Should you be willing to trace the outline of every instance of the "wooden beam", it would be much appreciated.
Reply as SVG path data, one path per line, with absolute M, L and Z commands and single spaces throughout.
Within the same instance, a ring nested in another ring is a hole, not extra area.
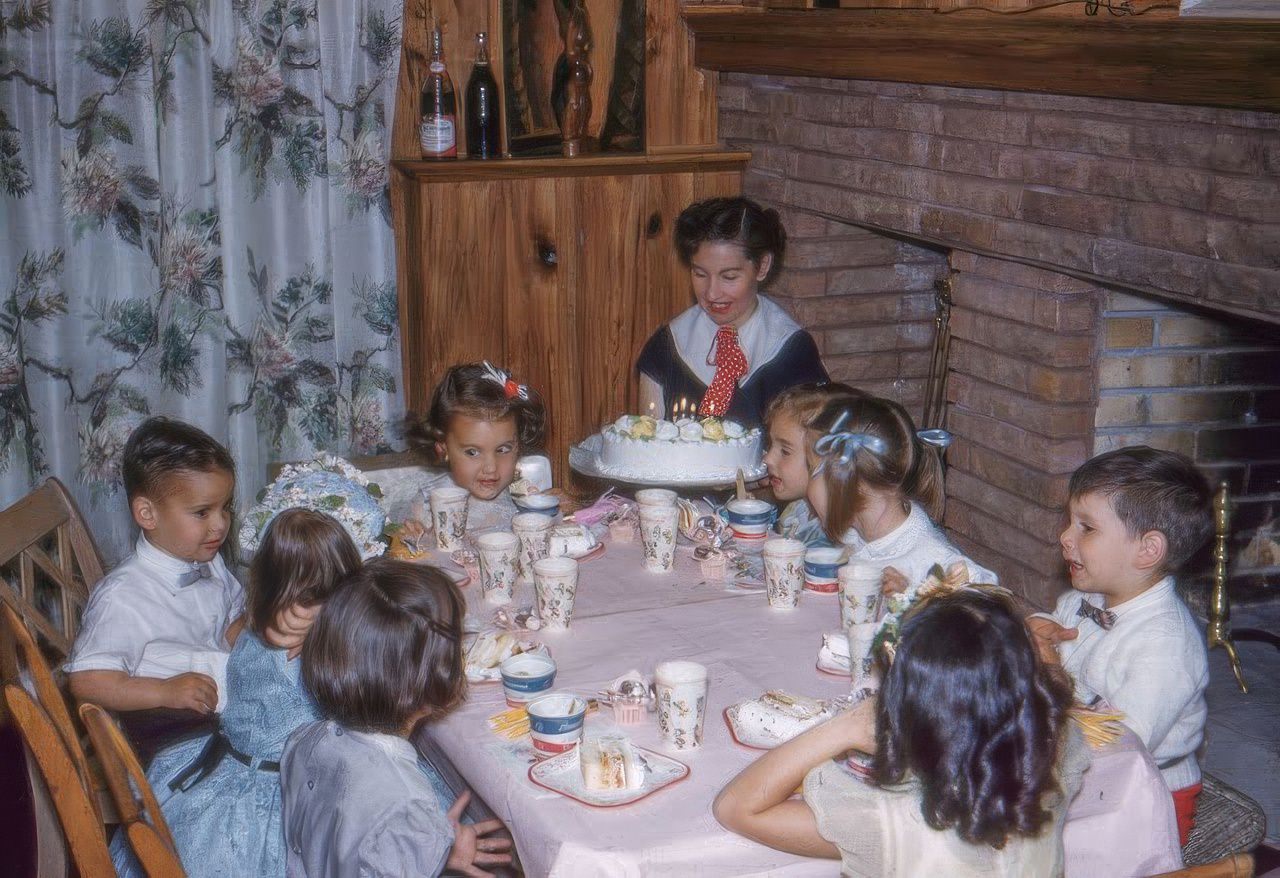
M 751 157 L 751 152 L 719 149 L 693 149 L 640 153 L 601 153 L 569 159 L 559 157 L 506 159 L 501 161 L 460 160 L 456 161 L 392 161 L 393 167 L 406 177 L 417 180 L 435 182 L 468 180 L 566 177 L 644 174 L 741 172 Z
M 929 10 L 845 9 L 727 13 L 708 13 L 691 6 L 684 12 L 695 37 L 695 62 L 699 67 L 732 72 L 887 81 L 1038 92 L 1280 112 L 1280 21 L 1115 17 L 1103 14 L 1074 18 L 970 12 L 942 14 Z

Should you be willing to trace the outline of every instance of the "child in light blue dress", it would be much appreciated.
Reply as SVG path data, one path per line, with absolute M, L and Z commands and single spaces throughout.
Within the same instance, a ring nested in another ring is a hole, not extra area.
M 227 674 L 228 702 L 216 735 L 176 745 L 156 755 L 147 777 L 158 798 L 186 872 L 191 877 L 285 876 L 285 853 L 281 817 L 280 762 L 286 739 L 297 728 L 320 718 L 315 705 L 301 684 L 299 650 L 273 647 L 266 638 L 283 627 L 282 619 L 310 618 L 327 599 L 341 579 L 361 566 L 360 554 L 344 527 L 325 513 L 298 508 L 282 511 L 268 526 L 250 570 L 248 620 L 229 658 Z M 120 836 L 112 845 L 113 860 L 120 876 L 142 876 L 142 869 Z

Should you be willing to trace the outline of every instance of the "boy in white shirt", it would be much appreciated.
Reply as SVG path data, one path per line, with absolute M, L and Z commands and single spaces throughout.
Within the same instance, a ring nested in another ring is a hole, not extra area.
M 1079 468 L 1070 479 L 1069 522 L 1059 538 L 1074 589 L 1061 596 L 1052 615 L 1036 614 L 1026 621 L 1047 661 L 1060 662 L 1074 682 L 1077 698 L 1087 704 L 1100 697 L 1125 715 L 1124 722 L 1145 742 L 1172 793 L 1182 844 L 1186 843 L 1194 821 L 1195 803 L 1202 787 L 1196 752 L 1202 742 L 1207 710 L 1204 694 L 1208 679 L 1207 655 L 1200 627 L 1174 589 L 1173 575 L 1194 555 L 1212 533 L 1211 490 L 1207 480 L 1184 455 L 1137 446 L 1098 455 Z
M 233 459 L 224 447 L 201 430 L 179 421 L 160 417 L 148 419 L 132 433 L 123 451 L 122 474 L 131 512 L 141 531 L 134 553 L 92 588 L 79 633 L 65 667 L 73 696 L 120 712 L 165 707 L 209 713 L 218 709 L 225 692 L 225 670 L 231 647 L 242 623 L 244 591 L 218 554 L 230 530 L 235 476 Z

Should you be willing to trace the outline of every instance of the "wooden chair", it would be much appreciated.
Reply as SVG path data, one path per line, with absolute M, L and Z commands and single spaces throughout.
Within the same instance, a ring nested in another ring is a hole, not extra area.
M 92 704 L 82 704 L 79 712 L 101 762 L 105 777 L 130 846 L 149 878 L 182 878 L 185 874 L 176 850 L 175 844 L 158 802 L 141 766 L 117 724 L 102 707 Z
M 0 587 L 0 600 L 14 609 L 59 660 L 69 653 L 79 627 L 79 621 L 91 587 L 103 576 L 103 563 L 99 552 L 71 495 L 59 481 L 53 478 L 0 513 L 0 569 L 16 568 L 16 572 L 3 576 L 7 583 Z
M 83 876 L 110 876 L 115 874 L 109 853 L 102 823 L 60 734 L 47 713 L 23 687 L 15 683 L 4 683 L 3 700 L 7 713 L 19 730 L 24 744 L 38 766 L 44 785 L 53 801 L 66 846 L 77 871 Z

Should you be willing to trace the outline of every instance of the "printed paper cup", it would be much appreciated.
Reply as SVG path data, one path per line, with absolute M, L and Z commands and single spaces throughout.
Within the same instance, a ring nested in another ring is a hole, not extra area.
M 850 625 L 873 621 L 881 590 L 882 568 L 878 566 L 858 563 L 849 563 L 838 571 L 839 595 L 842 626 L 846 628 Z
M 519 548 L 519 540 L 514 533 L 506 532 L 484 534 L 476 540 L 480 563 L 481 588 L 486 601 L 493 603 L 510 603 L 513 596 L 516 579 Z
M 547 692 L 552 688 L 556 674 L 556 664 L 549 656 L 538 654 L 517 654 L 506 659 L 499 665 L 505 698 L 509 706 L 520 706 Z
M 677 751 L 696 749 L 702 744 L 708 684 L 707 667 L 690 661 L 668 661 L 658 664 L 655 673 L 659 728 L 665 742 Z
M 530 732 L 534 748 L 542 753 L 555 754 L 565 752 L 577 745 L 581 737 L 587 705 L 586 699 L 571 692 L 559 691 L 543 695 L 529 702 L 526 707 L 530 725 Z
M 807 548 L 802 541 L 785 538 L 775 538 L 767 541 L 763 547 L 764 574 L 767 596 L 770 607 L 777 609 L 791 609 L 797 607 L 804 582 L 804 560 Z
M 520 582 L 528 582 L 533 579 L 533 563 L 548 556 L 550 533 L 553 523 L 552 517 L 532 512 L 516 514 L 512 519 L 512 530 L 519 539 L 518 576 Z
M 673 571 L 679 508 L 674 506 L 640 506 L 640 526 L 644 564 L 646 570 L 656 573 L 665 573 Z
M 578 583 L 579 565 L 576 560 L 566 557 L 543 558 L 533 563 L 534 585 L 539 617 L 545 630 L 565 630 L 571 625 Z
M 855 693 L 868 687 L 878 688 L 875 679 L 875 657 L 872 653 L 872 645 L 880 627 L 879 623 L 868 622 L 849 625 L 846 632 L 848 642 L 851 679 L 851 691 Z
M 671 507 L 676 505 L 677 495 L 675 491 L 659 488 L 649 488 L 636 491 L 636 501 L 641 506 L 660 506 Z
M 463 540 L 466 530 L 469 493 L 465 489 L 451 486 L 433 489 L 428 496 L 432 522 L 435 532 L 437 549 L 450 552 L 464 547 Z

